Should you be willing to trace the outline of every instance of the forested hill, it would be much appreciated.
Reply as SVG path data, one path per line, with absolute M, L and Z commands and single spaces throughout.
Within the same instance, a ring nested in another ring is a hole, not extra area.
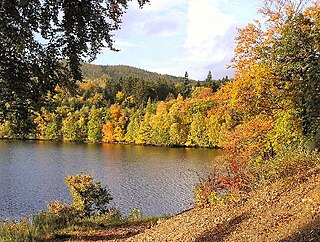
M 133 77 L 140 78 L 147 80 L 155 80 L 164 79 L 168 81 L 171 81 L 175 83 L 181 81 L 183 77 L 178 77 L 170 75 L 165 75 L 154 72 L 152 72 L 138 68 L 124 65 L 98 65 L 83 63 L 82 66 L 83 75 L 85 79 L 98 79 L 108 77 L 110 77 L 115 80 L 124 79 L 129 77 Z M 189 80 L 192 82 L 194 80 Z

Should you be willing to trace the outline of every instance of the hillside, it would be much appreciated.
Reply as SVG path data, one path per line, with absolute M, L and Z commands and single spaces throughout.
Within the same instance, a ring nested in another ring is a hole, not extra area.
M 97 65 L 85 63 L 83 63 L 82 67 L 83 75 L 85 79 L 97 79 L 102 78 L 108 76 L 112 78 L 117 80 L 122 78 L 133 77 L 142 78 L 146 80 L 153 80 L 164 79 L 168 81 L 177 82 L 181 81 L 183 77 L 178 77 L 170 75 L 165 75 L 154 72 L 147 71 L 139 68 L 123 65 Z
M 300 177 L 296 177 L 289 182 L 278 182 L 257 191 L 251 193 L 247 201 L 242 204 L 220 204 L 205 208 L 197 208 L 186 212 L 165 221 L 143 233 L 126 240 L 131 242 L 136 241 L 228 241 L 280 241 L 285 242 L 308 241 L 320 241 L 320 174 L 319 170 L 312 170 Z

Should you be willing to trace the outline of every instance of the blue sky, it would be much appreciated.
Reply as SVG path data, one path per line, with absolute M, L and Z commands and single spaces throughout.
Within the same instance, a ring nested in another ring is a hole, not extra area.
M 143 9 L 139 9 L 136 0 L 130 3 L 127 13 L 124 16 L 121 30 L 114 33 L 115 47 L 122 51 L 114 52 L 104 48 L 102 52 L 93 63 L 105 65 L 116 65 L 121 64 L 128 65 L 163 74 L 169 74 L 179 76 L 183 76 L 187 70 L 190 78 L 200 80 L 204 80 L 210 69 L 214 78 L 221 78 L 227 75 L 232 76 L 233 71 L 226 68 L 233 56 L 234 40 L 238 28 L 244 26 L 253 20 L 258 18 L 257 10 L 261 3 L 259 0 L 151 0 L 151 5 L 145 5 Z

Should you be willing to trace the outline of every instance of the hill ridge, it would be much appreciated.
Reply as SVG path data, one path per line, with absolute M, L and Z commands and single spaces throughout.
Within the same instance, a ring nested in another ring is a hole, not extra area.
M 172 75 L 166 74 L 162 74 L 155 72 L 150 71 L 140 68 L 132 66 L 126 65 L 99 65 L 86 63 L 82 63 L 82 69 L 83 75 L 85 79 L 96 79 L 109 77 L 114 79 L 118 79 L 130 77 L 143 78 L 147 80 L 163 79 L 174 82 L 180 82 L 184 77 L 179 77 Z M 189 81 L 194 81 L 193 79 Z

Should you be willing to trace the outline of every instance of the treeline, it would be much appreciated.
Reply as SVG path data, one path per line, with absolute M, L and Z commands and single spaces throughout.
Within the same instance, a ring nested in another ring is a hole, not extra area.
M 131 76 L 132 70 L 141 70 L 133 68 L 128 69 L 122 76 L 116 75 L 110 76 L 106 74 L 99 78 L 78 83 L 78 88 L 72 92 L 57 86 L 54 94 L 48 93 L 47 98 L 48 105 L 41 107 L 41 110 L 25 122 L 26 131 L 22 130 L 15 124 L 14 119 L 5 121 L 0 127 L 0 138 L 26 138 L 52 140 L 81 141 L 88 142 L 120 142 L 151 145 L 182 146 L 192 146 L 211 147 L 216 145 L 207 139 L 207 125 L 205 119 L 207 110 L 213 105 L 210 98 L 220 85 L 228 81 L 228 77 L 221 80 L 213 80 L 210 72 L 205 82 L 197 82 L 189 80 L 188 76 L 178 78 L 175 82 L 161 78 L 155 74 L 156 79 L 147 79 Z M 100 72 L 92 69 L 91 76 Z

